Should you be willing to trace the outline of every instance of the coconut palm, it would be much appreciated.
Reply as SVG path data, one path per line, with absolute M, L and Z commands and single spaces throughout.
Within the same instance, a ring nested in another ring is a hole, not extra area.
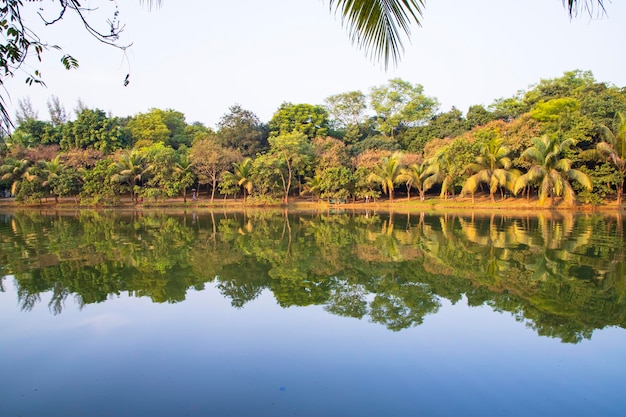
M 512 161 L 508 156 L 510 149 L 505 145 L 502 138 L 495 137 L 490 140 L 481 147 L 480 155 L 476 159 L 476 163 L 470 165 L 468 169 L 475 174 L 468 178 L 463 188 L 462 193 L 471 193 L 473 203 L 476 191 L 481 184 L 487 184 L 492 202 L 495 202 L 495 193 L 499 188 L 506 187 L 510 182 Z
M 16 160 L 12 159 L 7 159 L 5 164 L 0 167 L 0 172 L 2 175 L 0 178 L 2 180 L 11 182 L 11 195 L 15 195 L 17 188 L 19 184 L 22 179 L 29 179 L 30 177 L 28 170 L 31 165 L 31 161 L 27 159 Z
M 229 172 L 225 172 L 223 175 L 227 177 L 231 176 L 238 185 L 243 188 L 243 202 L 245 206 L 247 194 L 251 193 L 253 188 L 253 184 L 251 178 L 252 158 L 247 158 L 242 161 L 238 163 L 233 163 L 233 173 Z
M 306 177 L 304 187 L 303 194 L 309 194 L 317 196 L 317 201 L 319 202 L 323 187 L 323 181 L 319 175 L 315 175 L 314 177 Z
M 179 183 L 183 189 L 183 199 L 185 204 L 187 201 L 187 197 L 186 193 L 187 191 L 187 187 L 194 182 L 193 165 L 184 155 L 174 166 L 174 171 L 177 175 L 179 179 Z
M 364 50 L 373 60 L 378 62 L 383 61 L 386 68 L 390 60 L 397 64 L 403 50 L 402 35 L 410 36 L 412 23 L 421 26 L 421 17 L 425 4 L 425 0 L 329 0 L 329 9 L 336 14 L 340 15 L 343 26 L 347 27 L 349 36 L 353 43 Z M 590 14 L 604 13 L 604 0 L 562 0 L 570 16 L 576 15 L 580 11 L 586 11 Z M 161 4 L 163 0 L 140 0 L 150 5 Z
M 121 155 L 118 160 L 114 165 L 118 172 L 111 177 L 111 181 L 121 183 L 127 183 L 130 187 L 131 200 L 137 202 L 134 187 L 142 180 L 144 174 L 146 173 L 148 169 L 145 165 L 144 157 L 136 150 L 129 151 L 125 150 Z
M 39 161 L 40 168 L 41 178 L 39 178 L 41 181 L 41 186 L 45 188 L 50 187 L 52 181 L 59 176 L 64 166 L 60 161 L 60 157 L 58 154 L 55 158 L 50 161 Z M 54 195 L 55 199 L 55 202 L 58 202 L 58 195 Z
M 427 190 L 436 184 L 440 183 L 441 187 L 440 198 L 447 199 L 448 193 L 451 193 L 454 197 L 454 179 L 452 174 L 453 170 L 448 148 L 444 147 L 437 152 L 435 156 L 426 161 L 427 168 L 424 174 L 425 178 L 424 183 L 424 189 Z
M 572 168 L 572 161 L 563 156 L 564 152 L 576 143 L 571 139 L 562 139 L 555 137 L 551 138 L 545 135 L 532 140 L 534 145 L 522 152 L 521 157 L 533 163 L 528 172 L 518 177 L 515 183 L 514 191 L 516 194 L 522 189 L 529 185 L 538 185 L 539 202 L 544 203 L 550 196 L 553 205 L 556 196 L 563 196 L 565 203 L 572 204 L 575 200 L 575 192 L 571 185 L 570 180 L 576 181 L 589 191 L 593 188 L 591 181 L 585 173 Z
M 597 150 L 611 161 L 619 173 L 621 174 L 619 183 L 617 185 L 617 199 L 618 205 L 621 205 L 623 197 L 624 179 L 626 176 L 626 118 L 622 113 L 618 113 L 618 122 L 615 133 L 605 126 L 603 127 L 605 140 L 597 144 Z
M 375 166 L 373 172 L 368 177 L 368 182 L 379 183 L 384 193 L 388 193 L 391 202 L 393 202 L 394 187 L 399 181 L 400 168 L 401 154 L 397 152 L 389 156 L 381 159 L 380 163 Z
M 410 194 L 411 188 L 416 188 L 418 192 L 421 201 L 424 201 L 425 197 L 425 192 L 429 189 L 425 187 L 425 181 L 428 176 L 428 166 L 425 162 L 420 164 L 412 164 L 407 167 L 402 169 L 398 178 L 399 181 L 405 182 L 408 195 L 406 200 L 410 200 Z

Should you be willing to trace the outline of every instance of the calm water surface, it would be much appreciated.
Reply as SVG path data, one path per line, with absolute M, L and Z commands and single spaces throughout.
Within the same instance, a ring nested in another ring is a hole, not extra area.
M 0 416 L 623 416 L 626 403 L 622 385 L 626 371 L 626 283 L 624 221 L 620 216 L 547 214 L 524 217 L 464 215 L 391 215 L 382 213 L 290 214 L 282 212 L 216 213 L 126 213 L 86 211 L 69 214 L 26 212 L 0 214 Z

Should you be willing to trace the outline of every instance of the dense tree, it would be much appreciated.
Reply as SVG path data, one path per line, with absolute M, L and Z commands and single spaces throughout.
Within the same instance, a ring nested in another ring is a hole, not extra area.
M 376 114 L 378 125 L 378 130 L 386 136 L 394 137 L 397 132 L 402 128 L 406 128 L 423 124 L 433 116 L 439 104 L 436 99 L 425 95 L 423 91 L 423 86 L 419 85 L 415 85 L 398 78 L 389 80 L 388 84 L 372 88 L 370 94 L 370 100 L 372 108 Z
M 141 150 L 147 167 L 145 171 L 146 180 L 141 194 L 145 196 L 150 200 L 162 199 L 175 196 L 182 189 L 182 185 L 179 181 L 177 166 L 179 162 L 179 158 L 176 152 L 172 147 L 166 146 L 162 143 L 156 143 Z M 184 183 L 188 185 L 189 181 Z
M 229 112 L 222 116 L 218 124 L 218 133 L 220 140 L 224 146 L 236 149 L 245 157 L 253 157 L 258 153 L 268 149 L 267 134 L 267 128 L 252 111 L 246 110 L 235 104 L 229 108 Z
M 361 136 L 361 127 L 364 121 L 367 108 L 366 96 L 360 91 L 354 91 L 343 93 L 330 96 L 325 99 L 325 106 L 333 120 L 333 128 L 336 130 L 341 130 L 343 134 L 342 139 L 348 143 L 353 143 L 359 140 Z
M 469 107 L 469 108 L 467 113 L 465 117 L 468 129 L 472 129 L 478 126 L 485 125 L 491 121 L 496 119 L 496 116 L 482 105 L 473 105 Z
M 161 109 L 152 109 L 147 113 L 140 113 L 136 115 L 128 121 L 127 126 L 131 133 L 133 140 L 137 147 L 146 146 L 156 142 L 169 143 L 169 140 L 172 133 L 165 122 L 164 113 Z
M 329 125 L 328 111 L 323 107 L 318 105 L 283 103 L 273 116 L 269 123 L 270 136 L 274 137 L 289 134 L 293 132 L 297 132 L 305 134 L 309 138 L 314 138 L 320 136 L 327 136 Z
M 80 148 L 84 149 L 91 148 L 104 152 L 105 154 L 110 153 L 122 147 L 120 127 L 116 119 L 107 117 L 104 111 L 97 109 L 83 109 L 78 114 L 76 120 L 65 124 L 62 129 L 61 149 L 68 150 L 71 148 Z
M 426 143 L 435 138 L 441 139 L 459 136 L 468 130 L 468 124 L 463 116 L 461 111 L 453 107 L 450 111 L 437 114 L 430 119 L 427 124 L 419 126 L 411 127 L 398 134 L 398 141 L 403 144 L 404 148 L 412 152 L 422 152 Z

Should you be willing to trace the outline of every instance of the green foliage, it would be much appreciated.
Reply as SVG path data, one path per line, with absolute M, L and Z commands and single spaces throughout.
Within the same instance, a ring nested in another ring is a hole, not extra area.
M 318 186 L 320 191 L 321 198 L 330 199 L 346 199 L 351 196 L 354 186 L 354 180 L 351 172 L 347 167 L 342 166 L 338 167 L 331 167 L 319 173 L 319 182 Z
M 354 143 L 361 139 L 362 133 L 362 128 L 365 121 L 365 112 L 367 108 L 366 97 L 361 91 L 353 91 L 351 92 L 343 93 L 330 96 L 325 99 L 326 108 L 333 119 L 332 122 L 333 129 L 338 130 L 342 133 L 342 139 L 347 143 Z
M 273 165 L 280 177 L 283 193 L 284 202 L 287 203 L 293 180 L 296 176 L 301 177 L 306 176 L 308 169 L 310 172 L 310 164 L 313 159 L 313 148 L 309 140 L 305 134 L 294 131 L 293 133 L 280 135 L 276 137 L 269 137 L 270 149 L 269 153 L 273 159 Z
M 415 153 L 421 153 L 426 143 L 435 138 L 442 139 L 456 137 L 464 133 L 468 130 L 468 123 L 463 117 L 461 111 L 453 107 L 450 111 L 438 114 L 432 117 L 426 125 L 411 127 L 401 132 L 397 136 L 398 140 L 403 146 L 403 148 Z
M 469 108 L 467 113 L 465 117 L 468 129 L 472 129 L 476 127 L 484 125 L 492 121 L 497 119 L 496 115 L 488 110 L 482 105 L 473 105 L 469 107 Z
M 111 180 L 115 175 L 119 175 L 119 166 L 115 164 L 112 159 L 109 158 L 98 161 L 92 169 L 85 170 L 84 175 L 84 183 L 81 196 L 95 201 L 113 198 L 121 192 L 123 188 L 123 182 Z
M 19 184 L 16 190 L 15 196 L 15 200 L 22 203 L 31 204 L 39 203 L 43 198 L 45 194 L 44 190 L 40 182 L 35 179 L 27 180 L 29 179 L 23 179 Z
M 265 151 L 270 147 L 267 141 L 268 134 L 266 125 L 261 123 L 257 116 L 251 111 L 243 109 L 238 105 L 234 105 L 229 108 L 229 112 L 222 116 L 218 125 L 219 131 L 218 130 L 219 139 L 224 146 L 236 149 L 245 157 L 253 157 L 258 153 Z
M 379 164 L 376 165 L 371 173 L 368 177 L 368 181 L 379 184 L 383 192 L 389 195 L 390 202 L 393 202 L 394 190 L 396 185 L 400 183 L 400 175 L 402 154 L 398 153 L 395 153 L 390 156 L 382 158 Z
M 185 120 L 185 116 L 181 113 L 170 109 L 166 110 L 156 109 L 152 108 L 148 113 L 140 113 L 131 118 L 127 123 L 127 127 L 132 137 L 132 142 L 136 147 L 149 146 L 150 144 L 160 142 L 175 149 L 182 145 L 191 146 L 195 133 L 193 129 L 188 129 Z
M 297 132 L 305 134 L 310 139 L 321 136 L 327 136 L 329 125 L 328 111 L 323 107 L 318 105 L 283 103 L 273 116 L 269 123 L 269 127 L 270 137 L 289 134 L 293 132 Z
M 152 201 L 157 198 L 172 197 L 178 194 L 182 187 L 178 179 L 176 168 L 179 158 L 174 149 L 161 143 L 156 143 L 143 149 L 144 161 L 147 167 L 144 173 L 146 180 L 142 191 L 142 195 Z
M 283 195 L 283 190 L 281 182 L 282 178 L 279 170 L 280 162 L 276 155 L 272 154 L 263 154 L 254 159 L 250 172 L 251 182 L 255 185 L 251 194 L 255 201 L 262 202 L 266 202 L 268 198 L 274 201 Z
M 564 157 L 564 153 L 576 143 L 572 139 L 563 140 L 556 138 L 550 138 L 546 135 L 533 140 L 534 145 L 523 153 L 522 157 L 534 163 L 528 172 L 517 178 L 515 185 L 515 193 L 528 186 L 538 186 L 539 201 L 543 203 L 550 197 L 553 205 L 557 196 L 563 196 L 564 201 L 568 204 L 573 204 L 575 200 L 575 192 L 571 185 L 570 180 L 577 181 L 584 188 L 591 192 L 593 186 L 588 176 L 582 171 L 572 168 L 572 161 Z
M 84 149 L 91 148 L 98 150 L 106 154 L 110 153 L 122 147 L 122 136 L 117 119 L 107 117 L 103 110 L 96 109 L 83 109 L 77 116 L 76 120 L 72 122 L 67 122 L 62 128 L 62 138 L 60 142 L 61 149 L 66 151 L 72 148 L 80 148 Z
M 378 130 L 384 135 L 393 137 L 400 129 L 423 124 L 433 116 L 438 106 L 438 101 L 434 98 L 426 96 L 423 92 L 423 88 L 420 84 L 415 85 L 398 78 L 389 80 L 388 84 L 376 87 L 372 87 L 370 94 L 370 101 L 378 122 Z
M 50 188 L 53 195 L 61 197 L 76 197 L 82 192 L 82 178 L 80 174 L 76 169 L 69 167 L 65 167 L 60 171 L 58 175 L 50 179 Z
M 347 25 L 351 40 L 359 46 L 364 48 L 367 54 L 375 61 L 383 61 L 386 69 L 390 61 L 397 64 L 403 49 L 401 35 L 410 33 L 410 25 L 414 22 L 419 24 L 423 6 L 423 0 L 384 1 L 331 0 L 329 4 L 331 9 L 338 10 L 343 17 L 342 22 Z

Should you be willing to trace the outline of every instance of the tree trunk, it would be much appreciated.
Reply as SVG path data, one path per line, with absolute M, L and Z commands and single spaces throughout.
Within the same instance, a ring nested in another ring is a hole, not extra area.
M 214 202 L 215 188 L 216 190 L 217 180 L 215 176 L 212 180 L 212 185 L 211 196 L 210 200 L 211 204 Z

